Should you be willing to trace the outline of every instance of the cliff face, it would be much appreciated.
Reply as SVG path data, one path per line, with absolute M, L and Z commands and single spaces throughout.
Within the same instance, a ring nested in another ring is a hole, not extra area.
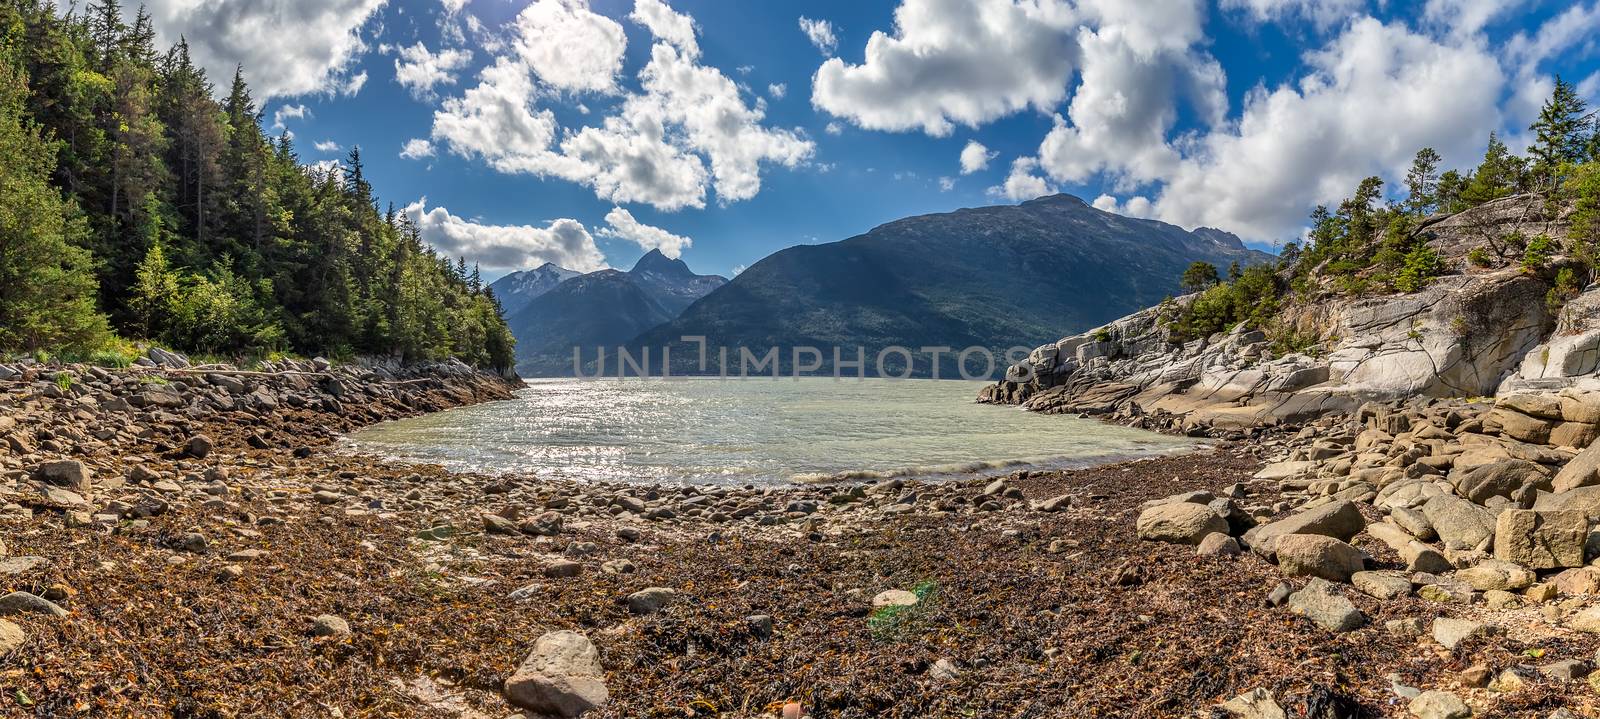
M 1274 356 L 1265 333 L 1241 329 L 1176 345 L 1153 307 L 1092 331 L 1037 348 L 1026 361 L 1009 369 L 1006 380 L 983 390 L 982 401 L 1019 404 L 1038 411 L 1169 415 L 1172 426 L 1195 433 L 1305 420 L 1335 411 L 1352 411 L 1363 403 L 1419 397 L 1477 397 L 1538 389 L 1551 391 L 1593 383 L 1600 352 L 1600 287 L 1591 287 L 1554 314 L 1545 298 L 1563 261 L 1556 257 L 1544 271 L 1532 272 L 1495 256 L 1483 268 L 1466 261 L 1469 252 L 1511 235 L 1565 234 L 1565 225 L 1534 197 L 1514 197 L 1451 216 L 1429 218 L 1420 229 L 1451 272 L 1416 293 L 1354 299 L 1337 297 L 1291 303 L 1281 316 L 1283 327 L 1316 339 L 1313 351 Z

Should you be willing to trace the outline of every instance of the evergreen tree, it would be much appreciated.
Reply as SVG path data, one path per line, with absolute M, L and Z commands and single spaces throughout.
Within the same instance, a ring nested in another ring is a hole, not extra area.
M 1552 94 L 1543 105 L 1537 119 L 1529 128 L 1535 136 L 1529 153 L 1533 161 L 1533 173 L 1545 189 L 1552 189 L 1559 183 L 1562 164 L 1582 161 L 1588 153 L 1591 139 L 1589 135 L 1591 117 L 1584 101 L 1573 86 L 1557 76 Z
M 1215 265 L 1202 261 L 1195 261 L 1185 270 L 1180 279 L 1180 284 L 1182 288 L 1191 293 L 1201 291 L 1220 283 L 1221 279 Z
M 1468 208 L 1514 194 L 1522 189 L 1526 170 L 1526 162 L 1513 154 L 1495 133 L 1491 132 L 1483 161 L 1460 192 L 1461 200 Z
M 1407 210 L 1418 215 L 1425 215 L 1434 210 L 1438 204 L 1437 193 L 1440 180 L 1438 169 L 1442 160 L 1438 153 L 1430 147 L 1425 147 L 1417 153 L 1405 179 L 1408 195 L 1406 206 Z

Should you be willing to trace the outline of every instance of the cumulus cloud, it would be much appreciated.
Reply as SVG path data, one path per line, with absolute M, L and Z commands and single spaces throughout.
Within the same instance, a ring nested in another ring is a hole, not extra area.
M 454 15 L 458 13 L 468 4 L 469 0 L 441 0 L 441 4 L 448 15 Z
M 309 108 L 302 104 L 281 105 L 274 114 L 273 128 L 278 129 L 283 129 L 286 125 L 287 121 L 293 119 L 305 119 L 310 113 Z
M 557 90 L 607 92 L 615 90 L 626 46 L 624 30 L 616 21 L 591 11 L 586 0 L 538 0 L 519 13 L 515 22 L 517 36 L 514 44 L 522 60 L 544 82 Z
M 160 44 L 167 45 L 185 37 L 195 60 L 214 82 L 225 88 L 237 65 L 242 65 L 257 100 L 329 92 L 351 92 L 350 69 L 366 48 L 359 32 L 386 0 L 207 0 L 149 0 L 144 4 L 152 16 Z
M 1045 179 L 1037 174 L 1039 163 L 1036 157 L 1020 157 L 1013 161 L 1009 174 L 1003 184 L 989 188 L 988 193 L 992 196 L 1017 201 L 1024 201 L 1057 192 Z
M 782 99 L 786 96 L 787 90 L 786 84 L 782 83 L 774 83 L 768 85 L 768 94 L 775 99 Z
M 431 52 L 420 42 L 412 46 L 398 49 L 398 56 L 395 60 L 396 81 L 418 99 L 432 98 L 435 85 L 455 85 L 457 71 L 463 68 L 471 61 L 472 52 L 464 49 L 446 49 L 436 53 Z
M 329 153 L 339 152 L 342 148 L 340 144 L 332 140 L 326 140 L 313 143 L 313 148 L 320 152 Z
M 998 153 L 991 152 L 985 145 L 973 140 L 968 142 L 960 154 L 960 174 L 965 175 L 976 173 L 987 169 L 989 162 L 996 157 Z
M 835 57 L 824 62 L 814 75 L 812 100 L 815 107 L 869 129 L 896 131 L 921 130 L 933 136 L 947 136 L 956 124 L 972 127 L 1029 107 L 1045 111 L 1064 100 L 1079 51 L 1066 31 L 1076 20 L 1070 8 L 1057 0 L 904 0 L 894 12 L 894 34 L 875 30 L 866 46 L 864 62 L 856 66 Z
M 825 56 L 832 56 L 837 48 L 838 41 L 832 23 L 827 20 L 816 20 L 801 16 L 799 20 L 799 27 L 813 45 Z
M 1226 10 L 1242 10 L 1258 21 L 1280 21 L 1294 19 L 1307 19 L 1321 26 L 1332 25 L 1363 10 L 1367 4 L 1367 0 L 1221 0 L 1220 6 Z M 1484 0 L 1464 0 L 1468 2 L 1481 2 Z M 1447 3 L 1461 0 L 1446 0 Z
M 571 219 L 558 219 L 543 227 L 528 225 L 490 225 L 477 223 L 452 214 L 444 207 L 428 208 L 425 196 L 403 210 L 417 226 L 424 241 L 446 256 L 471 258 L 487 269 L 513 269 L 538 266 L 548 261 L 583 273 L 603 269 L 607 266 L 592 236 L 582 223 Z
M 599 236 L 630 241 L 647 250 L 658 249 L 665 257 L 678 259 L 684 250 L 693 244 L 690 238 L 674 234 L 660 228 L 640 223 L 628 210 L 621 208 L 613 208 L 605 217 L 606 226 L 597 231 Z
M 599 81 L 554 83 L 525 53 L 502 57 L 480 73 L 479 84 L 459 97 L 447 99 L 435 115 L 431 137 L 459 155 L 482 159 L 498 171 L 564 179 L 591 187 L 599 197 L 616 203 L 639 202 L 667 210 L 705 206 L 708 188 L 722 204 L 752 198 L 759 192 L 761 165 L 773 163 L 793 168 L 810 158 L 815 146 L 799 132 L 766 127 L 764 101 L 746 104 L 737 85 L 716 68 L 700 63 L 693 21 L 657 0 L 639 0 L 631 17 L 655 36 L 648 61 L 638 74 L 639 91 L 628 93 L 600 123 L 574 130 L 561 128 L 551 110 L 536 107 L 542 92 L 534 77 L 563 89 L 601 89 Z M 540 0 L 568 14 L 589 13 L 578 1 Z M 569 18 L 561 21 L 592 28 L 601 25 L 597 20 Z
M 415 160 L 433 157 L 436 152 L 434 145 L 429 140 L 418 138 L 414 138 L 409 140 L 404 144 L 400 153 L 400 157 L 404 159 L 411 159 Z

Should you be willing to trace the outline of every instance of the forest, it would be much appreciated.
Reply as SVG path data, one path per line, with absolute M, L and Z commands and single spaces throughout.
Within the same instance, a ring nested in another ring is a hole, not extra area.
M 1482 268 L 1517 266 L 1529 274 L 1544 271 L 1558 255 L 1563 258 L 1546 300 L 1553 313 L 1591 282 L 1597 265 L 1596 249 L 1600 236 L 1600 115 L 1592 112 L 1573 85 L 1557 77 L 1553 91 L 1529 129 L 1531 141 L 1526 157 L 1513 153 L 1501 138 L 1491 132 L 1482 160 L 1474 169 L 1441 171 L 1442 158 L 1432 147 L 1419 150 L 1404 178 L 1404 196 L 1385 201 L 1384 180 L 1375 176 L 1362 179 L 1351 196 L 1334 207 L 1318 206 L 1312 211 L 1306 237 L 1283 245 L 1277 265 L 1233 266 L 1224 273 L 1205 263 L 1192 264 L 1180 279 L 1185 291 L 1197 294 L 1192 302 L 1180 303 L 1171 298 L 1162 304 L 1162 319 L 1179 342 L 1202 337 L 1242 324 L 1275 334 L 1275 318 L 1286 302 L 1313 300 L 1328 293 L 1356 297 L 1388 293 L 1412 293 L 1423 289 L 1448 269 L 1418 229 L 1423 219 L 1438 213 L 1456 213 L 1516 194 L 1541 196 L 1551 215 L 1565 215 L 1572 225 L 1567 237 L 1513 235 L 1488 239 L 1468 255 L 1469 264 Z M 1311 339 L 1280 335 L 1275 338 L 1279 351 L 1306 350 Z
M 50 0 L 0 0 L 0 354 L 32 353 L 108 362 L 127 361 L 137 340 L 212 357 L 250 358 L 279 354 L 392 357 L 406 362 L 454 357 L 483 368 L 512 367 L 514 342 L 493 294 L 463 260 L 442 256 L 424 243 L 417 228 L 391 204 L 381 210 L 357 148 L 340 167 L 324 171 L 300 163 L 290 134 L 269 135 L 240 67 L 221 96 L 182 41 L 163 52 L 155 48 L 155 32 L 143 8 L 129 24 L 117 0 L 95 0 L 79 10 L 59 11 Z

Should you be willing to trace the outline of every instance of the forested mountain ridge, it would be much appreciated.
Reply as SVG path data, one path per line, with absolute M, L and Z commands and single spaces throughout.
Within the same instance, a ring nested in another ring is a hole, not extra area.
M 94 0 L 79 14 L 63 15 L 47 0 L 0 0 L 0 249 L 0 352 L 63 350 L 86 353 L 104 348 L 115 335 L 152 340 L 186 351 L 239 355 L 288 350 L 307 354 L 396 356 L 406 360 L 454 356 L 483 367 L 510 367 L 513 343 L 493 294 L 461 260 L 453 263 L 424 245 L 417 229 L 402 212 L 380 212 L 357 148 L 341 170 L 322 171 L 301 165 L 288 134 L 268 137 L 240 69 L 222 101 L 183 43 L 158 53 L 149 16 L 141 10 L 129 26 L 116 0 Z

